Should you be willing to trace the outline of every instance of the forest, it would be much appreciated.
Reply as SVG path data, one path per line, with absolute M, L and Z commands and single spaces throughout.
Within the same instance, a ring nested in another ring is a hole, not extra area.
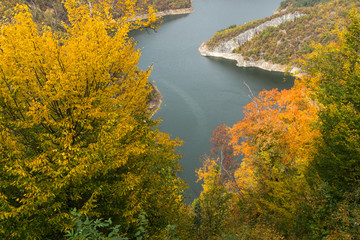
M 220 125 L 213 130 L 210 153 L 196 172 L 204 190 L 190 205 L 183 196 L 188 186 L 179 176 L 181 153 L 176 149 L 183 143 L 158 130 L 160 121 L 151 118 L 153 111 L 148 105 L 152 87 L 148 84 L 152 68 L 141 70 L 138 66 L 141 55 L 129 33 L 135 29 L 156 28 L 158 24 L 155 7 L 147 7 L 148 20 L 136 18 L 145 8 L 134 1 L 116 1 L 100 0 L 89 5 L 87 1 L 68 0 L 60 4 L 64 10 L 59 25 L 51 23 L 56 20 L 49 16 L 49 21 L 41 21 L 39 9 L 45 14 L 51 6 L 41 7 L 40 2 L 13 6 L 0 3 L 2 18 L 0 34 L 0 239 L 165 239 L 226 240 L 255 239 L 357 239 L 360 234 L 360 20 L 359 6 L 348 1 L 306 1 L 286 0 L 280 7 L 310 7 L 316 4 L 324 12 L 329 11 L 328 4 L 345 3 L 345 7 L 334 13 L 333 22 L 328 26 L 332 36 L 325 41 L 312 41 L 310 51 L 299 54 L 297 62 L 304 73 L 296 78 L 294 86 L 287 90 L 264 90 L 256 96 L 250 94 L 251 102 L 243 108 L 244 117 L 232 126 Z M 58 11 L 54 2 L 52 8 L 55 15 Z M 233 26 L 225 32 L 238 28 Z
M 24 4 L 28 6 L 31 13 L 32 13 L 33 19 L 37 24 L 50 26 L 55 31 L 65 31 L 65 23 L 68 23 L 67 12 L 62 0 L 2 0 L 0 3 L 0 22 L 5 22 L 14 15 L 13 8 L 18 4 Z M 164 11 L 191 7 L 191 0 L 148 0 L 144 1 L 136 1 L 136 7 L 137 15 L 147 14 L 148 10 L 148 6 L 152 6 L 157 11 Z M 118 18 L 129 9 L 124 9 L 124 7 L 115 0 L 108 1 L 111 7 L 112 14 L 114 18 Z M 84 4 L 89 4 L 89 1 L 85 0 L 78 0 Z M 92 2 L 99 2 L 99 0 L 93 1 Z

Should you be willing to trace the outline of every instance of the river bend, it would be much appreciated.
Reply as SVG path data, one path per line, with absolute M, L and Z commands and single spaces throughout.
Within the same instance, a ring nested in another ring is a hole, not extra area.
M 195 12 L 185 15 L 164 17 L 164 23 L 156 32 L 148 31 L 137 32 L 133 36 L 138 42 L 138 48 L 142 49 L 142 55 L 139 66 L 144 69 L 153 64 L 153 70 L 151 76 L 163 96 L 163 106 L 154 117 L 163 119 L 161 126 L 161 131 L 169 133 L 173 138 L 178 137 L 184 141 L 184 145 L 179 150 L 184 154 L 179 164 L 183 165 L 183 170 L 179 175 L 189 183 L 189 198 L 197 197 L 201 190 L 201 185 L 196 182 L 195 170 L 201 166 L 200 159 L 207 155 L 211 145 L 209 141 L 213 128 L 223 123 L 231 126 L 243 117 L 243 106 L 250 102 L 248 89 L 243 82 L 247 83 L 255 94 L 264 89 L 277 88 L 281 89 L 291 87 L 293 83 L 291 78 L 284 82 L 284 74 L 277 72 L 270 72 L 253 68 L 240 68 L 235 65 L 235 61 L 213 58 L 202 57 L 198 50 L 201 43 L 209 39 L 216 31 L 234 24 L 238 25 L 247 22 L 272 15 L 282 0 L 194 0 L 193 5 Z

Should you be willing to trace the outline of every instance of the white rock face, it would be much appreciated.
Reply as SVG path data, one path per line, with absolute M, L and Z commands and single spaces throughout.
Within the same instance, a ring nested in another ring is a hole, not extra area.
M 212 50 L 209 50 L 205 42 L 200 46 L 199 50 L 202 56 L 222 57 L 228 59 L 237 61 L 237 66 L 244 67 L 257 67 L 265 70 L 272 71 L 282 71 L 280 72 L 290 71 L 291 73 L 295 73 L 300 70 L 297 68 L 288 69 L 287 67 L 279 64 L 273 64 L 264 60 L 254 61 L 248 61 L 244 60 L 243 56 L 239 54 L 232 53 L 234 49 L 238 48 L 241 45 L 252 39 L 255 35 L 266 29 L 266 28 L 271 26 L 275 27 L 288 21 L 291 21 L 305 15 L 298 12 L 290 13 L 263 23 L 256 27 L 248 30 L 240 34 L 234 38 L 226 42 L 222 43 L 217 46 Z

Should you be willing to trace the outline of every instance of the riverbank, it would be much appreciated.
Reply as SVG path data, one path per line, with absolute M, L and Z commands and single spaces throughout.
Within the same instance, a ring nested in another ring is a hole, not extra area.
M 156 12 L 157 17 L 163 17 L 171 15 L 180 15 L 193 13 L 195 11 L 193 7 L 189 7 L 191 8 L 174 9 L 170 9 L 170 10 Z M 148 18 L 148 14 L 145 14 L 137 16 L 134 20 L 144 20 Z
M 172 15 L 180 15 L 193 13 L 196 10 L 192 7 L 188 8 L 174 9 L 167 10 L 165 11 L 161 11 L 156 13 L 158 17 L 162 17 Z M 192 3 L 195 0 L 191 0 Z
M 152 92 L 150 94 L 150 100 L 148 103 L 148 108 L 152 113 L 151 117 L 155 115 L 155 114 L 161 107 L 162 103 L 162 99 L 163 97 L 157 87 L 151 83 L 150 84 L 152 88 Z M 191 7 L 189 8 L 175 9 L 157 12 L 156 14 L 158 17 L 162 17 L 172 15 L 178 15 L 189 14 L 195 11 L 194 10 L 194 9 L 195 8 Z M 145 15 L 139 16 L 140 19 L 145 19 L 149 16 L 146 13 Z M 193 2 L 193 0 L 190 1 Z
M 170 15 L 176 15 L 189 14 L 194 12 L 195 11 L 193 7 L 188 8 L 178 9 L 163 11 L 155 13 L 158 15 L 156 16 L 162 17 Z
M 247 60 L 240 54 L 233 53 L 233 51 L 241 45 L 251 40 L 254 36 L 258 34 L 262 31 L 269 27 L 275 27 L 288 21 L 292 21 L 297 18 L 304 16 L 303 14 L 296 12 L 294 13 L 290 13 L 273 19 L 265 22 L 240 34 L 234 38 L 230 40 L 217 45 L 217 46 L 210 50 L 207 45 L 207 41 L 203 42 L 199 48 L 199 51 L 202 56 L 206 56 L 223 58 L 231 60 L 235 60 L 237 63 L 236 65 L 240 67 L 254 67 L 269 71 L 288 72 L 295 74 L 299 71 L 299 68 L 292 66 L 288 66 L 265 61 L 264 59 L 256 60 L 258 61 Z
M 148 103 L 148 108 L 152 113 L 151 117 L 155 115 L 155 114 L 161 107 L 162 103 L 162 99 L 163 97 L 161 93 L 155 85 L 149 82 L 152 88 L 152 92 L 150 94 L 150 99 Z M 189 14 L 195 11 L 194 10 L 194 9 L 195 8 L 191 7 L 189 8 L 177 9 L 158 12 L 155 14 L 159 17 L 162 17 L 172 15 L 176 15 Z M 147 18 L 149 16 L 146 14 L 144 15 L 137 17 L 141 19 L 143 19 L 142 20 Z
M 162 104 L 162 97 L 161 93 L 155 85 L 151 83 L 148 84 L 150 84 L 152 88 L 152 92 L 151 92 L 149 97 L 150 99 L 148 103 L 148 108 L 152 113 L 151 117 L 159 110 Z
M 300 69 L 294 66 L 289 66 L 271 63 L 264 60 L 260 60 L 256 61 L 245 60 L 243 56 L 240 54 L 233 53 L 219 52 L 213 51 L 208 49 L 206 44 L 207 42 L 208 41 L 204 41 L 199 48 L 199 51 L 202 56 L 211 57 L 215 57 L 227 59 L 236 61 L 236 65 L 239 67 L 254 67 L 269 71 L 286 72 L 293 73 L 291 74 L 296 74 Z
M 168 10 L 164 11 L 161 11 L 156 13 L 158 17 L 162 17 L 172 15 L 180 15 L 193 13 L 195 10 L 192 6 L 189 8 L 173 9 Z M 195 0 L 191 0 L 191 4 L 193 1 Z

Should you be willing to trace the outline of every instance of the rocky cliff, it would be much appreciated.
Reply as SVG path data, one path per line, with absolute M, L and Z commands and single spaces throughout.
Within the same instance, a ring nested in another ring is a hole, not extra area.
M 244 67 L 257 67 L 265 70 L 272 71 L 289 71 L 293 73 L 297 72 L 299 69 L 292 67 L 290 70 L 289 67 L 278 64 L 274 64 L 263 60 L 255 61 L 251 61 L 245 60 L 242 55 L 233 53 L 233 51 L 241 45 L 249 41 L 257 34 L 269 27 L 275 27 L 288 21 L 291 21 L 304 15 L 296 11 L 295 13 L 290 13 L 273 19 L 261 24 L 254 28 L 248 30 L 240 34 L 234 38 L 228 41 L 222 43 L 216 46 L 210 50 L 207 46 L 207 42 L 205 42 L 200 46 L 199 50 L 202 56 L 222 57 L 228 59 L 237 61 L 237 66 Z

